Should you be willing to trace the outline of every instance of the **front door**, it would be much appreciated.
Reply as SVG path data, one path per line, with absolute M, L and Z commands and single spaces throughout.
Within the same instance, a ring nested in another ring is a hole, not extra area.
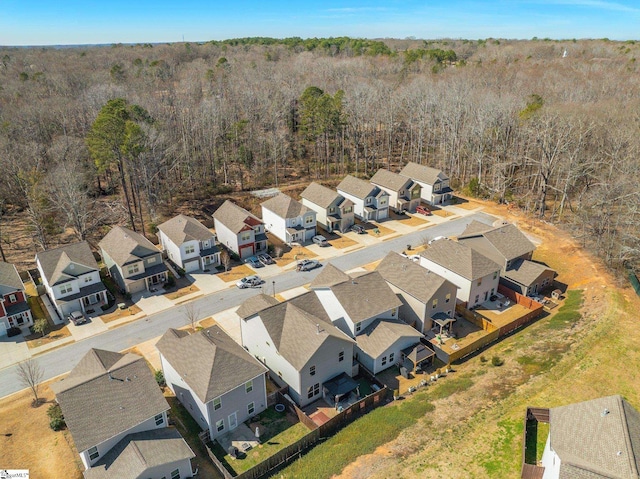
M 237 426 L 237 416 L 236 412 L 235 412 L 230 415 L 229 416 L 229 429 L 232 430 L 236 428 Z

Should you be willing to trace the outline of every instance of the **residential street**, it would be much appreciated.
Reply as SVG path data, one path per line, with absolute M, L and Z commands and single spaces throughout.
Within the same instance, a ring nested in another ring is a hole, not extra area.
M 121 326 L 36 356 L 34 360 L 38 362 L 44 371 L 44 381 L 68 372 L 89 349 L 98 348 L 115 351 L 121 351 L 163 334 L 170 327 L 184 327 L 187 323 L 183 306 L 176 306 Z M 408 244 L 419 245 L 425 237 L 432 238 L 436 236 L 454 236 L 462 232 L 468 223 L 474 219 L 490 225 L 496 218 L 484 213 L 476 212 L 467 216 L 440 223 L 428 228 L 398 237 L 342 255 L 337 255 L 329 261 L 342 270 L 349 270 L 379 260 L 390 251 L 404 251 Z M 257 292 L 249 289 L 241 290 L 232 286 L 225 290 L 197 298 L 191 302 L 199 315 L 199 319 L 205 318 L 238 305 Z M 265 293 L 272 294 L 275 281 L 275 292 L 279 293 L 309 283 L 323 268 L 319 268 L 312 271 L 301 273 L 293 271 L 266 278 L 266 282 L 263 288 Z M 0 398 L 25 388 L 17 379 L 16 366 L 13 365 L 0 370 Z

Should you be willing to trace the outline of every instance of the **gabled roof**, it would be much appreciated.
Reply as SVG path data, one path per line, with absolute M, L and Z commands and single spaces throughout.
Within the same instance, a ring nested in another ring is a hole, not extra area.
M 327 288 L 346 281 L 350 281 L 351 277 L 335 266 L 331 263 L 327 263 L 322 269 L 322 270 L 312 281 L 309 286 L 311 289 L 322 288 Z
M 150 256 L 161 252 L 146 238 L 140 234 L 122 226 L 114 226 L 99 243 L 100 248 L 110 256 L 117 265 L 122 266 L 132 262 L 136 262 Z
M 535 251 L 535 246 L 514 224 L 509 224 L 493 228 L 478 222 L 472 222 L 458 238 L 459 240 L 476 236 L 483 236 L 498 252 L 502 256 L 507 260 L 510 260 L 531 252 Z M 485 231 L 480 225 L 486 226 Z
M 328 341 L 332 338 L 338 340 L 353 343 L 352 340 L 330 322 L 305 311 L 289 301 L 271 307 L 261 311 L 259 316 L 272 342 L 280 355 L 299 371 L 303 368 L 315 353 Z
M 379 188 L 369 182 L 350 175 L 347 175 L 337 187 L 338 192 L 343 191 L 358 198 L 363 199 L 369 196 L 375 196 L 380 192 Z
M 258 313 L 264 309 L 279 304 L 279 301 L 273 297 L 261 293 L 251 297 L 243 302 L 237 310 L 236 313 L 241 319 L 245 319 Z
M 391 347 L 398 341 L 407 337 L 414 338 L 417 344 L 422 336 L 422 334 L 412 327 L 398 319 L 377 319 L 372 323 L 362 332 L 356 336 L 356 342 L 359 348 L 371 357 L 375 358 Z
M 438 179 L 443 180 L 448 179 L 448 176 L 446 175 L 440 170 L 423 165 L 418 164 L 410 161 L 402 170 L 399 175 L 401 175 L 423 183 L 433 185 Z
M 640 477 L 640 414 L 626 401 L 621 396 L 615 395 L 550 409 L 550 441 L 551 447 L 561 459 L 559 479 L 576 479 L 601 477 L 608 478 L 623 479 Z
M 501 267 L 496 263 L 465 244 L 450 240 L 443 239 L 433 242 L 426 250 L 421 253 L 421 256 L 471 281 L 481 278 L 495 272 L 500 271 Z
M 449 283 L 455 291 L 457 287 L 444 278 L 395 252 L 389 252 L 376 269 L 385 280 L 425 304 L 431 300 L 434 294 L 445 284 Z
M 150 469 L 179 462 L 180 461 L 193 458 L 195 455 L 177 430 L 171 427 L 146 431 L 127 435 L 110 450 L 95 464 L 84 472 L 85 479 L 136 479 L 152 475 L 144 473 Z
M 494 228 L 493 226 L 480 222 L 476 220 L 472 220 L 467 226 L 463 232 L 458 236 L 458 239 L 462 239 L 467 237 L 478 236 Z
M 24 291 L 24 285 L 15 266 L 16 265 L 0 261 L 0 294 L 7 294 L 16 291 Z
M 180 214 L 158 226 L 158 229 L 164 233 L 174 244 L 179 246 L 187 241 L 205 241 L 213 237 L 213 233 L 195 218 Z
M 527 260 L 520 259 L 515 262 L 510 269 L 506 270 L 502 275 L 504 277 L 522 285 L 529 286 L 545 272 L 553 269 L 544 265 Z
M 189 334 L 185 331 L 169 329 L 156 344 L 157 349 L 180 375 L 202 402 L 206 403 L 240 386 L 266 372 L 267 368 L 262 365 L 231 338 L 218 326 L 213 326 L 194 334 Z
M 88 272 L 98 270 L 98 266 L 89 245 L 86 241 L 82 241 L 37 253 L 36 258 L 39 262 L 43 273 L 49 285 L 53 285 L 66 282 Z
M 327 208 L 337 199 L 343 199 L 336 204 L 346 206 L 354 204 L 350 200 L 346 199 L 336 191 L 315 182 L 313 182 L 301 193 L 301 197 L 323 208 Z
M 264 222 L 243 208 L 237 205 L 230 200 L 226 200 L 213 214 L 213 218 L 221 223 L 231 231 L 236 234 L 246 227 L 253 227 Z
M 370 181 L 371 183 L 394 191 L 398 191 L 404 188 L 410 188 L 412 183 L 413 183 L 411 179 L 389 171 L 385 169 L 379 169 Z
M 125 354 L 96 349 L 91 349 L 71 371 L 66 378 L 51 385 L 64 416 L 77 448 L 80 452 L 99 444 L 138 425 L 147 420 L 169 409 L 169 405 L 163 396 L 144 358 L 131 353 Z
M 267 209 L 282 218 L 296 218 L 312 211 L 301 203 L 282 193 L 279 194 L 269 199 L 261 204 L 261 207 Z

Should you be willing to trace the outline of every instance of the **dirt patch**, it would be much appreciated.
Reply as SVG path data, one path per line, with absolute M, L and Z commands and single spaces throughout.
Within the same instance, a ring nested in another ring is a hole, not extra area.
M 456 216 L 451 212 L 446 210 L 440 209 L 434 209 L 436 210 L 432 210 L 432 214 L 436 216 L 442 217 L 444 218 Z
M 35 333 L 24 337 L 27 343 L 27 346 L 31 349 L 39 347 L 59 340 L 72 335 L 68 328 L 65 324 L 55 325 L 55 326 L 51 328 L 50 332 L 43 337 L 39 334 Z
M 382 237 L 395 233 L 396 231 L 390 228 L 384 226 L 378 223 L 374 223 L 376 224 L 373 224 L 373 229 L 367 230 L 367 234 L 371 235 L 375 237 Z
M 357 242 L 352 239 L 345 236 L 339 236 L 339 237 L 335 239 L 331 239 L 330 242 L 331 246 L 338 249 L 343 249 L 358 244 Z
M 217 274 L 219 275 L 217 276 L 225 282 L 234 282 L 244 277 L 249 276 L 255 274 L 254 271 L 245 265 L 240 265 L 234 267 L 229 271 Z
M 401 215 L 391 212 L 390 217 L 392 220 L 397 221 L 405 225 L 413 227 L 418 227 L 428 223 L 428 220 L 423 216 L 417 214 L 412 216 L 405 214 Z
M 2 469 L 29 469 L 31 477 L 38 478 L 50 479 L 65 478 L 78 479 L 82 478 L 81 465 L 80 460 L 68 430 L 55 432 L 49 428 L 49 419 L 47 415 L 47 409 L 54 401 L 54 395 L 49 386 L 50 382 L 41 386 L 41 395 L 47 402 L 36 408 L 31 408 L 32 398 L 30 391 L 24 391 L 0 400 L 0 445 Z
M 181 288 L 173 292 L 164 295 L 167 299 L 174 300 L 180 298 L 189 294 L 194 293 L 200 291 L 200 290 L 196 285 L 192 284 Z
M 142 311 L 137 305 L 132 304 L 122 309 L 118 308 L 114 311 L 110 313 L 103 315 L 100 317 L 104 323 L 108 323 L 116 320 L 135 315 Z
M 310 250 L 304 247 L 300 246 L 294 246 L 293 248 L 286 252 L 280 257 L 276 259 L 277 266 L 285 266 L 295 261 L 303 259 L 308 259 L 317 257 L 317 255 Z
M 217 324 L 218 324 L 213 317 L 209 317 L 202 320 L 198 323 L 199 327 L 204 328 L 208 328 Z

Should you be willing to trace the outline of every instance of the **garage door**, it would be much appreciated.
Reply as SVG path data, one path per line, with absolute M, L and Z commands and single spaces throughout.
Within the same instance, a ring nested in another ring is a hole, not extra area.
M 382 210 L 378 210 L 378 220 L 386 219 L 388 216 L 388 209 L 380 209 Z
M 253 245 L 245 245 L 247 246 L 242 246 L 240 249 L 240 255 L 241 259 L 245 259 L 253 255 Z
M 184 264 L 184 268 L 187 273 L 191 272 L 196 271 L 199 269 L 199 259 L 198 259 L 185 263 Z
M 0 337 L 6 336 L 7 332 L 7 328 L 5 323 L 4 322 L 0 322 Z

